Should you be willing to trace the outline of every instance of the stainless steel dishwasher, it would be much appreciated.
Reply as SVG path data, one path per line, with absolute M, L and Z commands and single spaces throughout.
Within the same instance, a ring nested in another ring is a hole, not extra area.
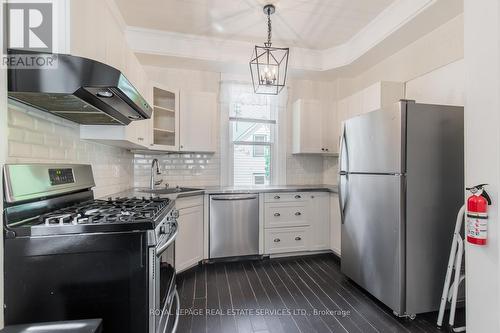
M 210 195 L 209 241 L 210 252 L 209 257 L 213 258 L 232 257 L 236 256 L 257 255 L 259 251 L 259 205 L 258 194 L 232 194 L 230 195 Z

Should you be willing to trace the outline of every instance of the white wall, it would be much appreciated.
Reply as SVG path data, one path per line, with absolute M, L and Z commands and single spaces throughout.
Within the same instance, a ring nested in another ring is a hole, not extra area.
M 465 61 L 462 59 L 446 65 L 407 82 L 406 83 L 406 98 L 415 100 L 421 103 L 435 104 L 454 105 L 463 106 L 465 103 L 465 89 L 464 85 L 465 75 Z
M 359 74 L 344 79 L 340 79 L 338 93 L 339 99 L 352 94 L 378 81 L 384 81 L 405 82 L 410 81 L 463 58 L 463 15 L 459 15 L 436 29 L 430 33 L 415 41 L 406 47 L 372 67 Z
M 472 185 L 484 182 L 490 184 L 487 189 L 494 203 L 489 207 L 488 236 L 488 245 L 480 247 L 466 244 L 466 274 L 467 292 L 466 297 L 467 319 L 467 333 L 500 332 L 500 291 L 499 284 L 500 278 L 499 213 L 500 159 L 500 14 L 500 2 L 496 0 L 465 0 L 464 6 L 465 28 L 465 88 L 466 94 L 465 105 L 466 143 L 466 185 Z

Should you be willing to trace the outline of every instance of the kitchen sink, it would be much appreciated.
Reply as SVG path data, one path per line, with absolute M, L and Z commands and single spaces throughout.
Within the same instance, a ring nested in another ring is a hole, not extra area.
M 202 190 L 197 188 L 179 187 L 171 187 L 169 188 L 161 188 L 152 190 L 150 189 L 146 189 L 140 190 L 140 192 L 160 195 L 165 194 L 163 195 L 171 194 L 182 193 L 196 191 L 200 191 Z

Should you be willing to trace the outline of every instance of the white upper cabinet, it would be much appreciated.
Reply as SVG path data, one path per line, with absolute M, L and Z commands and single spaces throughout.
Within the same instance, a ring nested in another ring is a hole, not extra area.
M 378 82 L 352 95 L 338 101 L 337 103 L 339 122 L 340 123 L 345 120 L 361 114 L 373 111 L 389 106 L 404 98 L 404 83 L 396 82 Z
M 201 92 L 181 91 L 180 98 L 181 98 L 180 115 L 180 151 L 193 152 L 215 152 L 217 147 L 216 137 L 217 129 L 217 97 L 215 93 L 205 92 Z
M 319 100 L 298 99 L 293 105 L 293 129 L 292 133 L 293 147 L 293 154 L 336 154 L 335 146 L 336 136 L 333 129 L 333 119 L 335 116 L 333 110 L 323 109 Z
M 217 115 L 217 97 L 215 93 L 205 92 L 183 91 L 162 87 L 154 83 L 153 92 L 154 97 L 153 112 L 153 141 L 149 149 L 165 151 L 200 152 L 216 152 Z
M 152 141 L 149 148 L 153 150 L 170 151 L 179 151 L 179 102 L 179 90 L 175 89 L 167 88 L 155 83 L 152 88 L 153 92 L 153 103 L 152 126 L 151 131 Z
M 390 106 L 404 98 L 404 83 L 398 82 L 388 82 L 382 81 L 374 84 L 354 94 L 337 101 L 337 119 L 336 123 L 337 137 L 342 134 L 342 122 L 348 119 L 359 115 L 365 113 L 373 111 Z

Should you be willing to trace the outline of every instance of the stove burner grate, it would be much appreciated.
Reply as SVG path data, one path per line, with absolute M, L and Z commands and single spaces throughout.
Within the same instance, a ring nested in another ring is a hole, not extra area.
M 138 221 L 151 221 L 157 218 L 169 204 L 170 200 L 158 198 L 110 198 L 107 200 L 93 200 L 57 210 L 39 217 L 39 225 L 51 226 L 62 225 L 96 224 L 115 223 L 130 223 Z

